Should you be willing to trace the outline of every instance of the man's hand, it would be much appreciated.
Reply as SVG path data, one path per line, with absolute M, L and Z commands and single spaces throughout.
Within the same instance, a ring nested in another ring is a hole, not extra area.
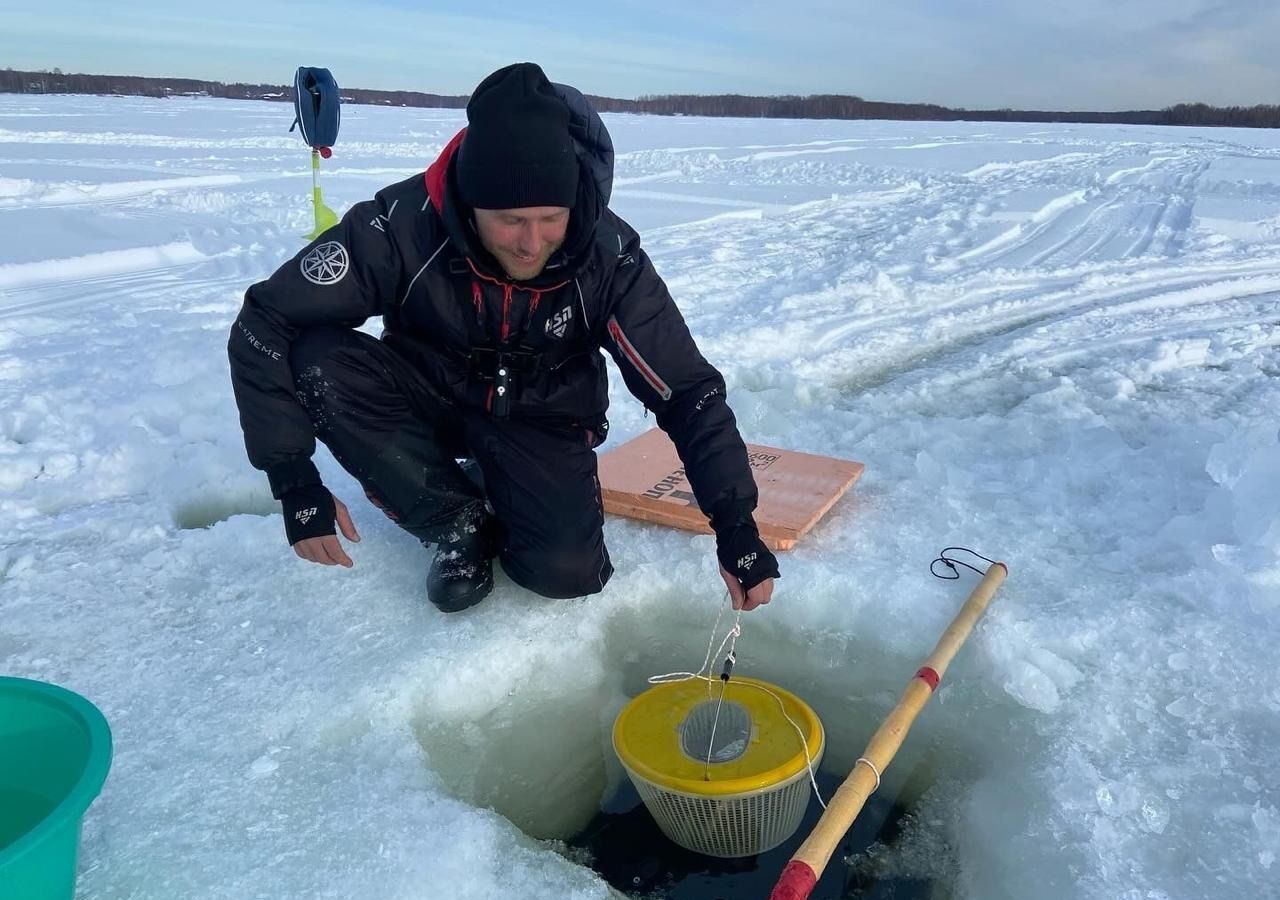
M 313 485 L 290 492 L 282 498 L 286 532 L 296 555 L 303 559 L 323 565 L 353 566 L 353 562 L 343 548 L 334 531 L 335 519 L 344 537 L 357 543 L 360 539 L 346 506 L 321 485 Z
M 300 558 L 324 565 L 341 565 L 349 568 L 355 565 L 343 548 L 336 535 L 332 534 L 297 541 L 292 547 Z M 346 539 L 358 543 L 360 539 L 347 508 L 343 502 L 333 497 L 337 525 Z
M 773 591 L 773 580 L 779 576 L 777 560 L 760 538 L 755 525 L 746 521 L 717 532 L 717 556 L 722 577 L 729 590 L 734 610 L 750 611 L 769 602 Z
M 720 571 L 723 580 L 728 588 L 733 608 L 737 610 L 750 611 L 758 607 L 769 603 L 773 590 L 774 578 L 768 578 L 748 590 L 744 588 L 741 581 L 721 566 Z

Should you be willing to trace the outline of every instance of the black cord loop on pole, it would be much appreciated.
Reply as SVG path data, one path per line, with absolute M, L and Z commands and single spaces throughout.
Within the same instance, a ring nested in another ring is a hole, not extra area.
M 967 548 L 961 547 L 947 547 L 942 550 L 937 558 L 930 564 L 930 571 L 936 577 L 948 580 L 954 580 L 960 578 L 960 573 L 956 570 L 956 565 L 964 566 L 980 575 L 986 575 L 985 571 L 969 563 L 959 559 L 948 557 L 948 553 L 953 551 L 965 553 L 994 565 L 996 561 Z M 950 574 L 940 573 L 936 568 L 940 562 L 949 570 Z

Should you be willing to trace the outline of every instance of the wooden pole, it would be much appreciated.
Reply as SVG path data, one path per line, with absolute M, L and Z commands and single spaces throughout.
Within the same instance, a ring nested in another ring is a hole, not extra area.
M 807 900 L 835 850 L 871 795 L 879 786 L 880 777 L 899 749 L 916 717 L 932 695 L 950 663 L 971 632 L 1008 574 L 1006 564 L 998 562 L 991 566 L 936 645 L 932 653 L 909 683 L 897 705 L 875 733 L 849 775 L 832 798 L 820 820 L 784 869 L 770 896 L 770 900 Z

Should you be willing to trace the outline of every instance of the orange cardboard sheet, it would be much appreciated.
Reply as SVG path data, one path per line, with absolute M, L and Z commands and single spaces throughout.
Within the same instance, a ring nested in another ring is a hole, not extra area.
M 765 544 L 775 550 L 788 550 L 809 531 L 861 475 L 865 467 L 860 463 L 770 447 L 747 444 L 749 460 L 761 497 L 754 515 Z M 600 457 L 599 471 L 605 512 L 702 533 L 712 533 L 706 518 L 699 508 L 673 445 L 662 431 L 655 428 Z

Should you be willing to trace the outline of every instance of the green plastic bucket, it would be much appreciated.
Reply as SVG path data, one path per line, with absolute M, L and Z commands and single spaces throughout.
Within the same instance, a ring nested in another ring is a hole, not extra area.
M 111 761 L 111 735 L 106 720 L 94 705 L 75 693 L 48 683 L 0 676 L 0 897 L 27 900 L 69 900 L 74 896 L 80 828 L 83 815 L 103 786 Z

